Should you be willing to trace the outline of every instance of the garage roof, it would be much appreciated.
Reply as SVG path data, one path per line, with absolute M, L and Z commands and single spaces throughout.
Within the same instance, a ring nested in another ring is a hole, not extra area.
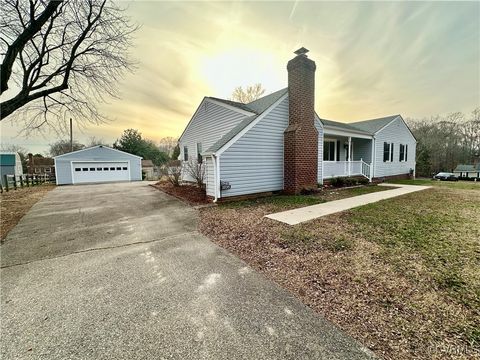
M 56 159 L 69 156 L 73 154 L 74 154 L 87 151 L 98 148 L 104 148 L 109 150 L 114 151 L 125 154 L 129 156 L 135 157 L 141 159 L 142 159 L 142 157 L 127 152 L 112 148 L 109 147 L 104 145 L 98 145 L 96 146 L 95 146 L 79 150 L 72 152 L 67 153 L 57 156 L 54 157 L 54 159 Z

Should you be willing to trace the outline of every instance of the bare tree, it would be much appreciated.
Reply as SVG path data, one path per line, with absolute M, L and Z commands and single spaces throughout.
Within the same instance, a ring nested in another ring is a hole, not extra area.
M 170 160 L 163 168 L 163 174 L 166 176 L 168 181 L 174 186 L 180 186 L 180 181 L 182 173 L 182 168 L 181 161 L 179 160 Z
M 204 162 L 202 162 L 194 160 L 190 160 L 186 163 L 185 168 L 185 170 L 189 176 L 193 178 L 197 185 L 200 189 L 204 189 L 205 187 L 205 169 Z
M 172 155 L 173 151 L 176 146 L 178 142 L 178 138 L 172 137 L 164 137 L 160 139 L 159 144 L 159 149 L 164 152 L 168 154 L 170 156 Z
M 87 146 L 87 147 L 91 147 L 99 145 L 108 146 L 112 146 L 108 144 L 104 139 L 95 137 L 96 136 L 91 136 L 88 141 Z
M 71 152 L 72 151 L 77 151 L 85 148 L 85 145 L 80 143 L 76 141 L 73 141 L 72 147 L 69 140 L 59 140 L 49 145 L 49 153 L 52 157 L 60 155 Z
M 26 130 L 38 129 L 45 124 L 49 124 L 61 130 L 66 131 L 66 119 L 73 117 L 81 121 L 87 121 L 98 123 L 106 119 L 97 109 L 96 104 L 105 100 L 105 96 L 118 96 L 117 87 L 118 82 L 128 70 L 132 70 L 134 64 L 128 59 L 132 36 L 138 26 L 132 24 L 118 5 L 109 0 L 31 0 L 27 1 L 9 0 L 0 0 L 2 15 L 0 22 L 1 34 L 1 52 L 3 59 L 1 66 L 1 105 L 0 116 L 2 120 L 15 114 L 15 121 L 23 121 Z
M 234 90 L 231 97 L 232 100 L 243 103 L 249 103 L 259 98 L 264 94 L 266 90 L 264 89 L 263 88 L 261 84 L 257 83 L 257 84 L 251 86 L 247 86 L 244 90 L 241 86 L 234 89 Z

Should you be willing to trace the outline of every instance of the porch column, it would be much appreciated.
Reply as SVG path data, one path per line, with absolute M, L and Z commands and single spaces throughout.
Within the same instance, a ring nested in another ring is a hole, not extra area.
M 349 135 L 348 140 L 348 176 L 351 176 L 351 160 L 352 156 L 351 145 L 351 138 Z

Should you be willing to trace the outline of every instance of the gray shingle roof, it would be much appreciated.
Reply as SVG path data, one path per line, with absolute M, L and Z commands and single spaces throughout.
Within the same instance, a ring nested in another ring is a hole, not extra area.
M 253 116 L 247 117 L 241 121 L 234 127 L 211 146 L 204 152 L 204 155 L 212 154 L 220 149 L 227 143 L 232 139 L 246 127 L 257 118 L 257 114 Z
M 385 117 L 368 120 L 361 121 L 350 123 L 350 125 L 363 131 L 369 132 L 369 133 L 373 134 L 375 133 L 388 124 L 396 118 L 400 116 L 400 115 L 396 114 L 398 115 L 393 115 Z
M 285 94 L 288 92 L 288 87 L 283 89 L 275 92 L 260 98 L 256 100 L 246 104 L 230 100 L 223 99 L 212 97 L 207 97 L 209 98 L 246 111 L 252 112 L 256 114 L 260 114 L 266 110 L 278 100 Z
M 218 101 L 224 103 L 228 105 L 233 106 L 246 111 L 252 112 L 252 109 L 250 108 L 245 104 L 238 102 L 224 99 L 212 97 L 207 97 L 210 99 Z
M 366 132 L 355 127 L 350 124 L 340 122 L 331 120 L 324 119 L 320 118 L 321 122 L 325 125 L 329 126 L 333 126 L 350 131 L 352 131 L 369 134 L 371 133 Z
M 457 165 L 457 166 L 454 171 L 457 172 L 475 172 L 476 170 L 474 165 L 461 164 Z
M 277 101 L 284 95 L 288 92 L 288 88 L 285 88 L 280 90 L 263 97 L 249 103 L 245 105 L 256 113 L 260 114 L 263 112 Z

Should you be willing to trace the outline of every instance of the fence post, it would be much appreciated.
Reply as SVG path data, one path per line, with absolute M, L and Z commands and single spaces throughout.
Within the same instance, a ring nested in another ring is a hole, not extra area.
M 9 191 L 8 176 L 5 174 L 4 176 L 5 188 L 7 192 Z
M 27 174 L 25 175 L 26 179 L 26 186 L 29 187 L 30 186 L 29 181 L 29 175 Z
M 23 176 L 24 175 L 20 175 L 20 185 L 22 189 L 24 187 Z
M 17 190 L 17 186 L 16 175 L 13 175 L 13 185 L 15 190 Z

